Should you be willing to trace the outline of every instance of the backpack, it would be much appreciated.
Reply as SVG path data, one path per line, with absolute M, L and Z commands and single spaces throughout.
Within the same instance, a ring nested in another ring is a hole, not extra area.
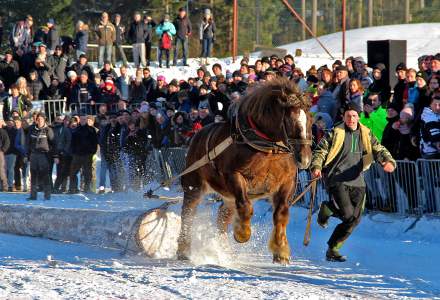
M 160 44 L 161 49 L 163 49 L 167 50 L 171 49 L 172 44 L 172 40 L 169 34 L 163 32 L 161 40 L 161 46 Z

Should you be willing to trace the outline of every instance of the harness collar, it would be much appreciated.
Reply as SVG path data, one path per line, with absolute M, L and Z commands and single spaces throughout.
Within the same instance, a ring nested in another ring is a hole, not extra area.
M 253 129 L 256 135 L 266 140 L 272 142 L 276 142 L 270 138 L 265 134 L 263 132 L 259 131 L 252 119 L 251 116 L 247 116 L 247 120 L 251 128 L 252 129 Z

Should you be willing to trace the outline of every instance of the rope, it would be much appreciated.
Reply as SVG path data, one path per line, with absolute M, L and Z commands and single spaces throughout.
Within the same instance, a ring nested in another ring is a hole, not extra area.
M 315 180 L 310 183 L 311 189 L 311 197 L 309 211 L 308 215 L 306 228 L 304 236 L 303 244 L 307 247 L 309 245 L 311 237 L 311 222 L 313 210 L 315 199 L 316 194 L 317 180 Z

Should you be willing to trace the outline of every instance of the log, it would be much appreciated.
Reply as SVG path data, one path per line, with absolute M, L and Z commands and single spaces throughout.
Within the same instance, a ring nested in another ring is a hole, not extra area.
M 146 211 L 138 210 L 121 211 L 119 212 L 88 209 L 56 208 L 14 204 L 0 204 L 0 232 L 12 234 L 51 239 L 53 240 L 74 242 L 97 246 L 122 250 L 125 253 L 142 253 L 150 257 L 163 258 L 173 258 L 177 249 L 177 240 L 180 229 L 180 216 L 168 209 L 169 203 Z

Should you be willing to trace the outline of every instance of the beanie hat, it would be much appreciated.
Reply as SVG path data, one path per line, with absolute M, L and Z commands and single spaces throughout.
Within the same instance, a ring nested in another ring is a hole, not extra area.
M 396 69 L 396 72 L 403 70 L 406 71 L 407 69 L 406 64 L 402 62 L 397 65 L 395 71 Z
M 373 68 L 373 69 L 377 69 L 381 71 L 385 70 L 386 68 L 386 67 L 383 63 L 380 63 L 376 64 Z
M 359 115 L 362 111 L 362 108 L 358 105 L 353 102 L 348 103 L 345 107 L 344 112 L 345 113 L 347 111 L 356 111 Z

